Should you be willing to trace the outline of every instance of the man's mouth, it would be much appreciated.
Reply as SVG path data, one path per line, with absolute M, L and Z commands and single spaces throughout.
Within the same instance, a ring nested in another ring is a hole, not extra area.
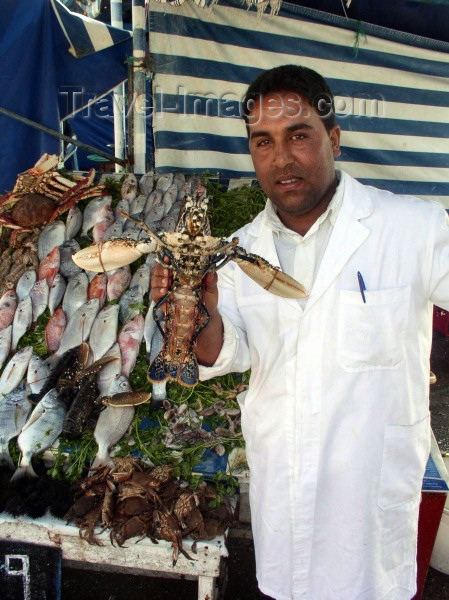
M 286 176 L 276 179 L 276 183 L 280 185 L 289 185 L 297 183 L 297 182 L 302 181 L 300 177 L 293 176 L 289 175 L 291 176 Z

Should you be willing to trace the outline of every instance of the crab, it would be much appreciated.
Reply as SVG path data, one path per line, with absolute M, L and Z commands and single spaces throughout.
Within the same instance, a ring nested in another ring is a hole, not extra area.
M 17 232 L 22 231 L 30 231 L 54 220 L 60 215 L 68 210 L 81 200 L 89 197 L 107 195 L 107 189 L 105 185 L 92 186 L 95 170 L 91 169 L 85 177 L 75 176 L 76 181 L 72 181 L 62 176 L 56 169 L 59 160 L 57 155 L 51 155 L 44 153 L 34 166 L 19 175 L 12 191 L 0 198 L 0 225 L 14 230 L 12 235 L 11 243 L 15 244 Z

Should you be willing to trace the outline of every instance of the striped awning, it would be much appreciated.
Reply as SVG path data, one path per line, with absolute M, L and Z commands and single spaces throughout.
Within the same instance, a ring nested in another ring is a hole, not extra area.
M 239 103 L 248 85 L 262 70 L 284 64 L 300 64 L 316 70 L 327 79 L 335 95 L 338 120 L 342 128 L 342 155 L 339 160 L 339 166 L 362 182 L 393 191 L 438 200 L 449 208 L 449 45 L 363 23 L 366 35 L 358 33 L 359 25 L 353 21 L 283 2 L 278 16 L 258 15 L 256 10 L 248 10 L 232 0 L 222 0 L 208 8 L 201 8 L 189 1 L 178 7 L 152 1 L 150 17 L 150 49 L 154 62 L 153 96 L 156 105 L 153 120 L 155 147 L 155 168 L 161 172 L 172 171 L 220 173 L 224 177 L 254 177 L 244 126 L 239 113 Z
M 51 0 L 54 11 L 69 44 L 69 51 L 75 58 L 80 58 L 128 40 L 132 37 L 131 32 L 111 26 L 83 15 L 71 12 L 60 0 Z

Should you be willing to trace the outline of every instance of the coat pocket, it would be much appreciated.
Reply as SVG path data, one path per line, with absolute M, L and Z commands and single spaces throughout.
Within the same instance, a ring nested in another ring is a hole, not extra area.
M 405 331 L 409 307 L 410 287 L 404 287 L 391 289 L 374 291 L 365 291 L 365 304 L 359 291 L 340 290 L 340 302 L 338 314 L 337 349 L 337 363 L 348 372 L 364 371 L 378 369 L 397 369 L 401 363 L 405 341 Z
M 423 476 L 430 450 L 430 419 L 428 414 L 425 418 L 411 425 L 390 425 L 385 428 L 383 452 L 379 489 L 378 504 L 380 508 L 385 509 L 394 508 L 417 498 L 421 489 Z

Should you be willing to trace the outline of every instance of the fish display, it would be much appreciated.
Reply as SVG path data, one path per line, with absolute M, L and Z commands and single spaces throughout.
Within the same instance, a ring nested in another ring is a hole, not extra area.
M 15 468 L 9 452 L 9 441 L 18 435 L 25 424 L 32 407 L 32 405 L 28 398 L 28 390 L 24 381 L 13 390 L 0 400 L 0 465 L 5 465 L 12 470 Z

